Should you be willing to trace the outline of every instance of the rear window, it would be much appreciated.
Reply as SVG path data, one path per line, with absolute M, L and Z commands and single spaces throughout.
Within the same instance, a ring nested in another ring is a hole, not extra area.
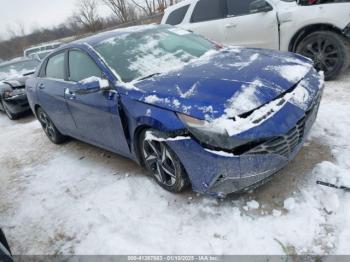
M 183 20 L 187 12 L 190 5 L 186 5 L 173 11 L 168 17 L 166 24 L 175 25 L 176 25 L 180 24 Z
M 191 18 L 191 22 L 199 22 L 211 20 L 219 19 L 227 17 L 227 5 L 226 0 L 202 0 L 197 3 L 195 7 Z

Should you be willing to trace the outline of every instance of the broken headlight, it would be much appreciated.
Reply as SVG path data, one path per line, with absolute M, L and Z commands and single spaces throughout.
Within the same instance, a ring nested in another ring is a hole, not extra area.
M 198 140 L 202 143 L 210 147 L 210 148 L 230 150 L 238 146 L 245 144 L 250 141 L 238 139 L 229 136 L 225 128 L 218 126 L 214 126 L 211 122 L 194 118 L 187 115 L 182 114 L 178 113 L 179 118 L 185 125 L 191 134 Z
M 23 88 L 19 88 L 21 89 L 15 89 L 10 91 L 6 91 L 4 92 L 4 96 L 5 100 L 7 98 L 12 98 L 18 96 L 24 95 L 25 93 L 25 89 Z

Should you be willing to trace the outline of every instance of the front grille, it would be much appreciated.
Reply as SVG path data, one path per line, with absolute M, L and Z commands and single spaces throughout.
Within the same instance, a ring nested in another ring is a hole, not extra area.
M 306 117 L 305 117 L 299 121 L 295 127 L 291 129 L 288 133 L 282 136 L 277 137 L 270 140 L 247 152 L 246 154 L 278 154 L 287 157 L 294 151 L 298 144 L 302 142 L 304 135 Z
M 316 112 L 317 113 L 321 97 L 320 94 L 316 101 L 312 106 L 305 114 L 303 118 L 297 122 L 296 126 L 290 130 L 284 135 L 273 138 L 246 152 L 245 154 L 276 154 L 284 156 L 288 158 L 295 150 L 298 145 L 302 142 L 304 137 L 307 132 L 306 127 L 305 128 L 306 123 L 310 117 L 315 117 Z

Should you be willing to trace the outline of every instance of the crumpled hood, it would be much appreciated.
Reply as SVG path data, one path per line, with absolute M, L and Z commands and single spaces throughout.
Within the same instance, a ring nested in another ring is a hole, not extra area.
M 8 85 L 12 88 L 21 88 L 25 87 L 25 81 L 29 78 L 26 76 L 22 76 L 14 79 L 8 80 L 3 80 L 2 83 L 4 83 Z
M 174 69 L 168 72 L 133 84 L 131 89 L 129 84 L 121 88 L 121 92 L 127 94 L 130 98 L 192 116 L 199 119 L 218 118 L 223 116 L 234 117 L 250 111 L 268 103 L 295 87 L 313 67 L 311 61 L 296 54 L 258 49 L 236 48 L 226 48 L 220 50 L 210 51 L 200 58 L 193 61 L 180 68 Z

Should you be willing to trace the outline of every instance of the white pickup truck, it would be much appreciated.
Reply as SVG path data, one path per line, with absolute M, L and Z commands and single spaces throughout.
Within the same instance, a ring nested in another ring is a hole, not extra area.
M 237 45 L 250 47 L 265 48 L 287 51 L 297 52 L 314 60 L 316 68 L 325 72 L 326 79 L 331 80 L 349 66 L 350 60 L 350 0 L 185 0 L 166 9 L 161 23 L 175 25 L 202 35 L 214 41 L 229 45 Z

